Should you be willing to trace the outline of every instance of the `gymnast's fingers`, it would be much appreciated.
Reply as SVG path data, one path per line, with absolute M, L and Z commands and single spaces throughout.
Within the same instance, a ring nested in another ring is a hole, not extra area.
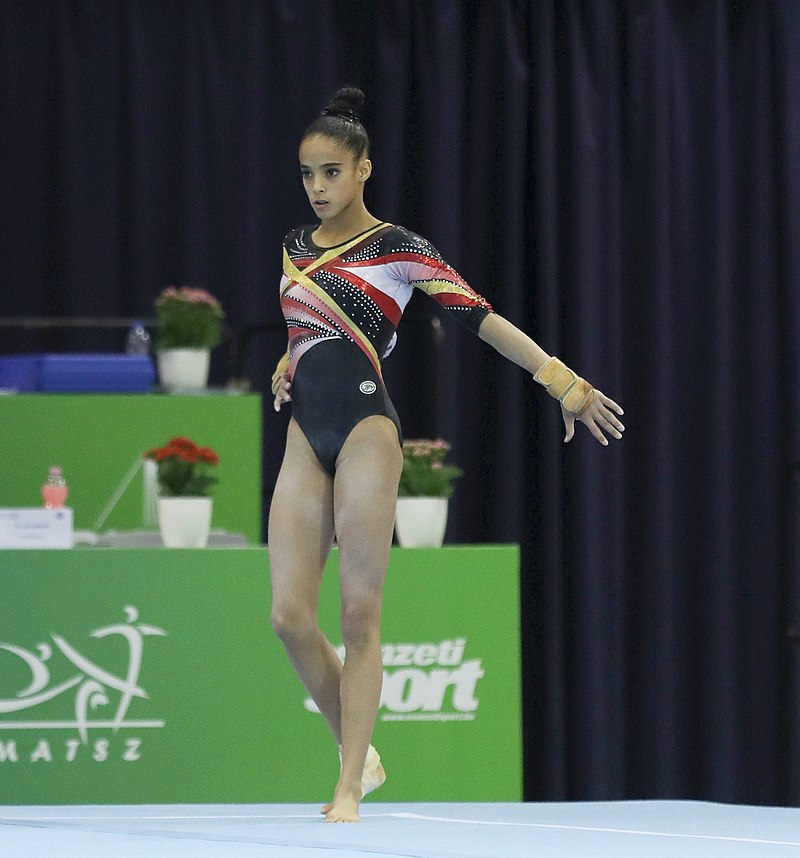
M 614 437 L 620 439 L 625 428 L 623 424 L 619 421 L 614 413 L 600 401 L 596 396 L 595 399 L 586 411 L 584 415 L 587 419 L 593 419 L 601 429 L 606 431 Z
M 604 414 L 605 419 L 619 432 L 621 433 L 625 431 L 625 426 L 616 417 L 611 411 L 605 411 Z
M 613 437 L 621 440 L 624 429 L 621 424 L 618 425 L 622 428 L 618 428 L 614 423 L 609 416 L 610 412 L 600 413 L 595 419 L 595 421 L 599 427 L 609 433 Z M 614 421 L 617 423 L 620 421 Z
M 291 383 L 282 376 L 280 381 L 275 390 L 274 409 L 279 412 L 283 403 L 293 401 L 290 393 Z
M 604 446 L 608 446 L 608 441 L 597 422 L 595 416 L 584 413 L 579 419 L 585 424 L 593 436 Z
M 620 416 L 624 415 L 624 411 L 622 407 L 599 390 L 595 390 L 595 394 L 596 398 L 599 398 L 603 405 L 617 412 Z
M 289 389 L 291 385 L 288 374 L 284 372 L 284 374 L 273 376 L 271 387 L 272 393 L 278 396 L 283 388 Z

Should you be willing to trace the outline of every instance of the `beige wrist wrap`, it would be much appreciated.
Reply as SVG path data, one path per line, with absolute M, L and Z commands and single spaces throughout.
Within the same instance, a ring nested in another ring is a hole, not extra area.
M 279 382 L 282 375 L 288 370 L 290 361 L 288 351 L 280 359 L 272 376 L 271 382 L 271 389 L 274 396 L 277 393 Z
M 533 376 L 534 380 L 545 387 L 549 395 L 559 400 L 565 410 L 577 416 L 581 415 L 592 401 L 595 393 L 594 388 L 556 357 L 551 357 Z

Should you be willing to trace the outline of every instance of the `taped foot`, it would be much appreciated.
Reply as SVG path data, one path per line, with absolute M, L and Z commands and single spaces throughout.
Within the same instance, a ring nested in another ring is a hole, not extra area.
M 362 798 L 382 786 L 386 779 L 386 774 L 381 762 L 380 756 L 374 747 L 370 744 L 368 751 L 362 776 Z
M 381 758 L 374 746 L 370 744 L 368 749 L 361 781 L 362 798 L 382 786 L 386 779 L 386 773 L 381 763 Z M 321 813 L 328 815 L 334 805 L 334 801 L 324 805 L 321 809 Z M 340 761 L 340 767 L 341 769 L 342 755 L 340 747 L 339 751 Z

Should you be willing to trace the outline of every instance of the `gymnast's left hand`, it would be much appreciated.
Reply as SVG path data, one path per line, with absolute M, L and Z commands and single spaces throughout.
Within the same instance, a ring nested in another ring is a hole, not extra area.
M 605 433 L 616 439 L 621 439 L 625 428 L 616 415 L 622 416 L 624 412 L 621 406 L 595 388 L 595 394 L 587 408 L 578 416 L 561 407 L 566 433 L 563 443 L 568 443 L 574 435 L 576 419 L 585 424 L 591 433 L 602 445 L 607 446 L 609 442 Z

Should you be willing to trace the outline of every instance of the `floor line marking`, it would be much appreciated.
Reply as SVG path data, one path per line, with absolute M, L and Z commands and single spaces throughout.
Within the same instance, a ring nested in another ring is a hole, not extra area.
M 145 821 L 192 820 L 242 820 L 253 819 L 262 820 L 266 819 L 321 818 L 322 814 L 309 814 L 263 815 L 201 815 L 137 816 L 76 816 L 16 817 L 0 817 L 0 824 L 8 822 L 31 822 L 110 821 L 133 822 Z M 395 814 L 380 814 L 390 816 Z
M 557 824 L 476 820 L 430 816 L 417 814 L 409 812 L 400 812 L 393 814 L 398 817 L 422 820 L 462 824 L 524 827 L 582 831 L 598 833 L 606 833 L 627 834 L 645 836 L 727 841 L 767 845 L 790 846 L 800 846 L 800 841 L 782 841 L 728 836 L 662 832 L 582 826 L 576 826 Z
M 241 815 L 172 815 L 156 816 L 152 815 L 142 816 L 46 816 L 7 817 L 0 816 L 0 824 L 9 823 L 40 822 L 96 822 L 119 821 L 124 822 L 185 820 L 269 820 L 292 819 L 322 819 L 322 813 L 310 813 L 308 814 L 292 814 L 270 815 L 257 814 Z M 364 818 L 395 817 L 400 814 L 388 813 L 360 814 Z

